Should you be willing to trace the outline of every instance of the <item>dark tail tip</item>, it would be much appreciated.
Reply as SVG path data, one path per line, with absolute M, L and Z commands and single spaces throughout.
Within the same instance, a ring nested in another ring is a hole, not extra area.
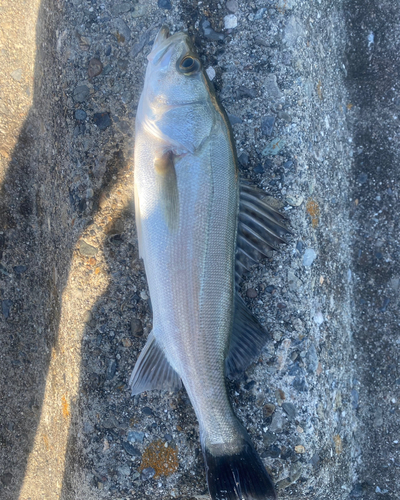
M 277 498 L 272 480 L 266 470 L 259 456 L 251 444 L 246 442 L 243 448 L 239 453 L 232 455 L 222 455 L 216 456 L 210 452 L 206 447 L 204 454 L 206 465 L 206 472 L 209 491 L 213 500 L 273 500 Z

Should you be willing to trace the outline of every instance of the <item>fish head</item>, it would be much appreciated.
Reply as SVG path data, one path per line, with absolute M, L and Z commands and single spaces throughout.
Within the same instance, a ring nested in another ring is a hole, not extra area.
M 155 39 L 152 50 L 149 55 L 144 87 L 140 101 L 136 121 L 137 127 L 142 127 L 148 132 L 165 143 L 165 149 L 177 150 L 178 154 L 193 153 L 211 132 L 214 112 L 211 102 L 210 84 L 204 72 L 201 62 L 190 38 L 186 33 L 180 32 L 170 35 L 168 27 L 163 26 Z

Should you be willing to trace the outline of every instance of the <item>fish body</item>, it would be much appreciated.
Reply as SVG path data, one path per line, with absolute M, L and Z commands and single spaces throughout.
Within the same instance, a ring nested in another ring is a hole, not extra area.
M 225 113 L 218 104 L 189 37 L 182 32 L 170 36 L 167 28 L 163 26 L 148 57 L 149 62 L 136 119 L 135 154 L 135 213 L 139 243 L 139 252 L 144 262 L 153 310 L 153 330 L 135 366 L 130 382 L 133 394 L 152 389 L 174 389 L 184 385 L 199 421 L 201 443 L 205 459 L 208 485 L 212 498 L 216 500 L 266 499 L 275 498 L 274 487 L 244 428 L 235 416 L 228 398 L 225 382 L 227 368 L 232 372 L 254 354 L 254 345 L 265 343 L 264 333 L 235 293 L 238 232 L 241 200 L 236 156 Z M 239 329 L 246 329 L 243 346 Z M 247 243 L 256 244 L 247 234 Z M 251 198 L 246 204 L 253 206 Z M 253 323 L 250 329 L 244 325 Z

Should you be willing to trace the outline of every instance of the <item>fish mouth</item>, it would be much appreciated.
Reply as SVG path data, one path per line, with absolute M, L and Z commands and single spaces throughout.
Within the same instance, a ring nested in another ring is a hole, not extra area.
M 169 28 L 167 25 L 163 25 L 157 35 L 150 53 L 146 58 L 154 65 L 156 65 L 162 61 L 162 66 L 164 67 L 168 65 L 175 48 L 178 43 L 181 42 L 188 47 L 192 46 L 190 40 L 187 34 L 183 32 L 177 32 L 172 35 L 171 36 Z
M 170 37 L 170 31 L 168 26 L 163 24 L 157 35 L 154 42 L 153 46 L 153 50 L 168 38 Z

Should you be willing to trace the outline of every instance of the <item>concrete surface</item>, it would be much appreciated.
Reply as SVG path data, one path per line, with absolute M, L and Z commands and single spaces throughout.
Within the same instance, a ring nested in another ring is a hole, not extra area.
M 208 498 L 195 416 L 184 391 L 174 394 L 152 392 L 130 399 L 126 380 L 152 326 L 144 272 L 138 257 L 131 197 L 134 114 L 143 82 L 147 54 L 159 26 L 165 22 L 174 30 L 187 29 L 193 36 L 204 64 L 231 119 L 243 176 L 275 196 L 291 219 L 294 236 L 287 248 L 253 269 L 242 285 L 242 295 L 275 338 L 241 381 L 229 384 L 233 404 L 278 486 L 280 499 L 391 499 L 400 497 L 399 473 L 400 329 L 398 310 L 399 277 L 399 169 L 398 157 L 399 67 L 399 2 L 360 0 L 334 2 L 290 0 L 216 1 L 8 0 L 0 2 L 0 260 L 0 496 L 1 500 Z M 140 471 L 145 459 L 156 469 L 164 465 L 164 475 L 148 480 Z M 159 440 L 166 454 L 150 453 Z

